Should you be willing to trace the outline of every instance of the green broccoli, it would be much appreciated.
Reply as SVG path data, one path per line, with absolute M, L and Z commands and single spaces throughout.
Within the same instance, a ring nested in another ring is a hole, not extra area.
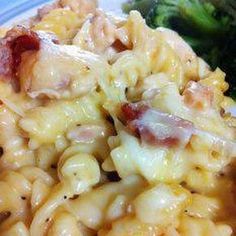
M 126 3 L 124 3 L 122 8 L 125 13 L 129 13 L 132 10 L 138 10 L 142 15 L 145 19 L 146 16 L 149 12 L 152 7 L 156 4 L 158 0 L 131 0 Z
M 229 27 L 230 20 L 228 16 L 224 15 L 219 15 L 214 5 L 209 2 L 201 2 L 198 0 L 160 0 L 150 11 L 146 18 L 149 25 L 154 28 L 160 26 L 172 28 L 175 27 L 181 31 L 186 31 L 186 27 L 191 27 L 191 31 L 197 32 L 199 36 L 199 34 L 221 35 L 228 31 Z

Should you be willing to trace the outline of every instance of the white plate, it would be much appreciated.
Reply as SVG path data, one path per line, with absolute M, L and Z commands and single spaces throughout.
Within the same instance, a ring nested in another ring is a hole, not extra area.
M 20 22 L 22 20 L 26 19 L 31 16 L 35 15 L 37 11 L 37 9 L 48 3 L 52 2 L 54 1 L 48 0 L 19 0 L 15 1 L 4 0 L 0 0 L 0 25 L 2 25 L 7 26 L 16 24 L 16 22 Z M 124 0 L 99 0 L 99 6 L 106 11 L 111 12 L 112 12 L 118 15 L 122 15 L 121 4 L 126 1 Z

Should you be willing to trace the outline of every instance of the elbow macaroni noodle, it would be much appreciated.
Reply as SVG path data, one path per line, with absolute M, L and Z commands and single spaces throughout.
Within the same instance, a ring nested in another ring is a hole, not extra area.
M 7 236 L 134 236 L 228 236 L 236 234 L 236 197 L 234 172 L 236 151 L 234 118 L 223 111 L 233 102 L 223 94 L 229 87 L 225 80 L 225 74 L 219 69 L 212 71 L 175 32 L 162 28 L 155 30 L 149 29 L 138 12 L 132 11 L 127 19 L 112 18 L 96 8 L 97 1 L 69 0 L 60 0 L 55 8 L 43 15 L 41 19 L 33 24 L 32 29 L 42 36 L 40 50 L 23 53 L 18 72 L 21 90 L 18 94 L 5 82 L 0 82 L 0 145 L 1 149 L 0 170 L 0 235 Z M 189 121 L 196 128 L 187 144 L 173 147 L 163 145 L 157 146 L 143 142 L 138 135 L 132 133 L 120 114 L 122 104 L 141 101 L 153 108 Z M 50 42 L 50 34 L 55 34 L 59 43 Z M 5 36 L 4 28 L 0 35 Z

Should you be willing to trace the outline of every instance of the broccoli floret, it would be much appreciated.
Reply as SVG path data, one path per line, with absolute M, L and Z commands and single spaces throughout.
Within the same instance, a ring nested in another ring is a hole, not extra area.
M 163 1 L 160 1 L 151 9 L 146 18 L 147 23 L 150 27 L 155 28 L 159 27 L 159 26 L 163 27 L 172 28 L 172 24 L 174 20 L 180 17 L 177 1 L 173 0 L 167 0 Z
M 145 19 L 146 16 L 149 12 L 152 7 L 156 4 L 158 0 L 131 0 L 126 3 L 123 4 L 122 8 L 125 13 L 129 13 L 132 10 L 138 10 L 142 15 Z
M 212 3 L 219 9 L 224 11 L 225 12 L 229 15 L 230 15 L 232 19 L 231 24 L 232 25 L 236 26 L 236 0 L 208 0 Z
M 185 32 L 187 27 L 191 27 L 191 31 L 196 31 L 201 34 L 221 35 L 225 33 L 229 28 L 229 24 L 230 20 L 228 16 L 220 15 L 218 14 L 214 5 L 208 2 L 201 2 L 198 0 L 160 0 L 150 11 L 147 17 L 147 23 L 153 28 L 160 26 L 174 28 L 178 31 L 185 27 Z M 185 33 L 184 31 L 180 33 Z

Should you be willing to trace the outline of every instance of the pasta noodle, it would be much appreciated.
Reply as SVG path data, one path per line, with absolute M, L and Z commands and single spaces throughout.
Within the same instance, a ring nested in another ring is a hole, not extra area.
M 0 109 L 0 124 L 1 136 L 0 140 L 1 146 L 1 169 L 4 169 L 6 167 L 12 169 L 18 168 L 22 166 L 29 165 L 33 165 L 35 161 L 34 159 L 34 155 L 33 151 L 29 150 L 27 146 L 27 142 L 25 138 L 20 135 L 20 131 L 18 127 L 17 128 L 17 123 L 19 119 L 19 116 L 11 111 L 4 105 L 2 105 Z
M 0 28 L 0 133 L 0 236 L 143 236 L 228 236 L 236 234 L 235 172 L 236 142 L 236 119 L 226 111 L 234 102 L 224 94 L 229 86 L 225 81 L 225 73 L 218 68 L 214 71 L 192 51 L 191 47 L 175 32 L 164 28 L 150 29 L 138 12 L 132 11 L 127 18 L 119 18 L 108 14 L 97 8 L 97 0 L 61 0 L 40 9 L 37 16 L 29 21 L 28 27 L 16 27 L 7 32 Z
M 41 144 L 51 143 L 55 142 L 58 136 L 63 135 L 68 128 L 73 125 L 80 124 L 86 124 L 94 122 L 102 119 L 102 115 L 99 109 L 99 104 L 100 96 L 97 94 L 92 94 L 91 97 L 86 97 L 69 101 L 52 102 L 46 106 L 38 107 L 29 111 L 24 118 L 19 121 L 20 125 L 25 131 L 29 133 L 30 138 L 37 143 L 37 146 Z M 36 128 L 31 129 L 32 126 Z M 56 120 L 54 116 L 54 115 L 56 115 Z
M 118 183 L 109 183 L 91 192 L 82 194 L 79 198 L 72 201 L 68 204 L 68 208 L 76 217 L 79 220 L 85 225 L 90 228 L 98 230 L 105 223 L 106 219 L 109 220 L 108 216 L 110 216 L 111 208 L 115 208 L 114 207 L 115 202 L 123 202 L 121 205 L 117 203 L 115 211 L 117 215 L 116 218 L 117 219 L 126 213 L 126 207 L 122 212 L 122 204 L 127 204 L 128 206 L 128 201 L 140 192 L 145 187 L 145 183 L 140 177 L 132 176 L 125 179 Z

